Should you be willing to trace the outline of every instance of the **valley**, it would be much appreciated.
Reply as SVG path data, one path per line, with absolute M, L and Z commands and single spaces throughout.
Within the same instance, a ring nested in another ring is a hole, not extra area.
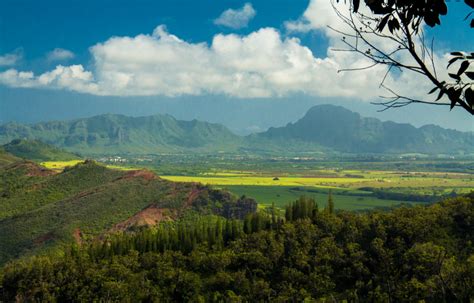
M 307 157 L 303 158 L 285 157 L 273 158 L 243 155 L 177 155 L 167 154 L 158 156 L 149 155 L 144 162 L 142 157 L 125 156 L 120 157 L 121 161 L 116 161 L 116 157 L 102 159 L 108 167 L 125 170 L 145 168 L 153 171 L 164 179 L 176 182 L 196 182 L 227 190 L 239 196 L 244 195 L 255 198 L 261 207 L 269 207 L 275 202 L 275 206 L 283 209 L 285 205 L 303 195 L 314 198 L 321 205 L 325 205 L 330 190 L 334 196 L 336 209 L 355 210 L 365 210 L 375 208 L 387 208 L 404 203 L 414 205 L 421 203 L 432 203 L 451 196 L 468 193 L 474 190 L 474 178 L 472 172 L 474 168 L 474 162 L 468 158 L 454 159 L 450 158 L 417 158 L 412 156 L 407 159 L 400 159 L 400 157 L 363 159 L 351 157 L 336 159 L 328 157 Z M 41 163 L 48 168 L 61 169 L 75 162 L 50 161 Z
M 474 188 L 474 159 L 470 133 L 453 133 L 455 141 L 436 139 L 437 152 L 425 153 L 434 142 L 413 145 L 404 139 L 398 141 L 397 148 L 379 149 L 378 144 L 390 146 L 373 136 L 362 150 L 360 143 L 368 138 L 348 137 L 344 147 L 324 138 L 346 132 L 345 127 L 321 137 L 303 130 L 323 127 L 312 124 L 299 128 L 310 120 L 319 123 L 326 110 L 340 112 L 336 107 L 313 108 L 301 121 L 286 127 L 244 137 L 236 136 L 220 126 L 197 121 L 180 121 L 168 116 L 158 116 L 135 118 L 106 115 L 73 122 L 51 122 L 34 126 L 0 125 L 0 139 L 6 140 L 14 136 L 19 136 L 0 147 L 0 268 L 0 282 L 5 299 L 19 292 L 31 299 L 43 290 L 19 289 L 15 279 L 17 273 L 27 282 L 29 268 L 40 268 L 50 278 L 54 275 L 46 264 L 57 264 L 61 276 L 83 261 L 96 279 L 102 279 L 99 268 L 103 262 L 126 262 L 120 266 L 126 271 L 131 270 L 131 261 L 140 258 L 139 272 L 148 272 L 146 256 L 162 259 L 171 254 L 186 258 L 196 272 L 185 266 L 183 270 L 210 285 L 206 273 L 214 270 L 200 263 L 198 254 L 205 251 L 207 256 L 224 253 L 239 256 L 226 259 L 220 255 L 207 262 L 226 260 L 234 265 L 225 268 L 227 274 L 240 275 L 232 271 L 255 245 L 265 250 L 265 243 L 278 247 L 291 244 L 278 242 L 291 236 L 291 228 L 302 228 L 299 233 L 323 233 L 322 240 L 337 236 L 350 252 L 355 242 L 367 245 L 365 238 L 373 233 L 367 222 L 384 225 L 378 237 L 399 220 L 396 214 L 410 215 L 406 224 L 420 224 L 427 217 L 434 221 L 435 231 L 424 235 L 437 243 L 436 230 L 442 230 L 443 237 L 453 237 L 465 242 L 464 233 L 457 235 L 452 232 L 466 225 L 462 222 L 451 222 L 443 213 L 459 212 L 463 219 L 469 214 Z M 69 287 L 70 281 L 52 279 L 47 284 L 60 286 L 46 291 L 63 296 L 63 287 Z M 356 115 L 349 115 L 359 121 L 355 127 L 361 132 L 367 122 Z M 334 244 L 320 241 L 321 249 L 335 250 Z M 130 287 L 138 278 L 134 277 L 119 287 Z M 281 254 L 274 252 L 281 262 L 292 262 Z M 366 235 L 345 237 L 359 229 Z M 101 290 L 90 290 L 85 298 L 91 298 Z M 109 291 L 118 299 L 121 293 L 112 287 Z M 451 144 L 455 149 L 446 153 L 445 144 Z M 169 273 L 175 275 L 178 266 L 172 265 Z M 259 251 L 250 258 L 264 259 Z M 117 280 L 116 273 L 111 273 L 106 279 Z M 420 137 L 420 129 L 410 128 Z M 68 273 L 82 279 L 82 274 Z

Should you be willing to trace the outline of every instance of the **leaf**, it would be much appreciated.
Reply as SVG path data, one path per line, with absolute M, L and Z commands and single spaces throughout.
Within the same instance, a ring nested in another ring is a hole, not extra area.
M 456 103 L 456 100 L 451 100 L 450 109 L 451 110 L 455 107 Z
M 353 11 L 356 12 L 358 11 L 360 3 L 360 0 L 353 0 Z
M 470 65 L 469 61 L 466 60 L 462 62 L 460 67 L 457 73 L 458 77 L 459 76 L 465 72 L 469 66 Z
M 474 0 L 465 0 L 465 3 L 469 6 L 474 9 Z
M 462 91 L 461 89 L 456 89 L 453 87 L 452 87 L 448 89 L 448 95 L 451 102 L 451 107 L 450 105 L 451 110 L 455 106 L 458 101 L 459 103 L 459 99 L 461 95 Z
M 457 89 L 453 87 L 449 89 L 448 92 L 449 93 L 451 94 L 450 98 L 454 98 L 456 100 L 460 99 L 462 93 L 462 89 Z
M 396 30 L 400 29 L 400 25 L 397 19 L 390 19 L 388 22 L 388 26 L 391 33 L 393 34 L 393 31 Z
M 378 31 L 382 32 L 387 23 L 388 20 L 391 15 L 386 15 L 385 17 L 381 19 L 380 23 L 378 24 L 377 29 Z
M 434 18 L 431 14 L 427 14 L 426 16 L 425 14 L 424 20 L 425 22 L 428 26 L 433 27 L 435 26 L 435 22 Z
M 444 1 L 441 1 L 439 2 L 438 3 L 439 14 L 441 15 L 446 15 L 448 11 L 448 9 L 446 3 Z M 471 0 L 470 0 L 468 1 L 473 1 Z
M 434 101 L 436 101 L 440 100 L 443 96 L 445 92 L 444 89 L 441 89 L 439 94 L 438 95 L 437 99 Z
M 448 73 L 449 77 L 450 77 L 456 80 L 460 81 L 460 76 L 456 74 L 450 73 Z
M 474 72 L 472 72 L 468 71 L 470 72 L 465 72 L 465 75 L 468 77 L 472 80 L 474 80 Z
M 447 66 L 449 69 L 450 64 L 451 65 L 458 60 L 462 58 L 458 57 L 455 57 L 451 59 L 450 59 Z
M 428 94 L 432 94 L 433 93 L 438 89 L 439 89 L 437 86 L 435 87 L 431 90 L 430 91 Z

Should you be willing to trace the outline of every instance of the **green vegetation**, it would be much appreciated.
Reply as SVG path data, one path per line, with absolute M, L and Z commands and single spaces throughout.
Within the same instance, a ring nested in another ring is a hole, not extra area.
M 19 158 L 11 154 L 6 152 L 3 148 L 0 147 L 0 169 L 3 167 L 13 163 L 20 160 Z
M 66 169 L 59 175 L 32 162 L 23 161 L 8 166 L 1 172 L 0 183 L 0 258 L 0 264 L 20 256 L 51 250 L 56 250 L 63 245 L 75 241 L 80 242 L 108 231 L 121 222 L 125 221 L 134 215 L 152 205 L 159 211 L 151 214 L 150 220 L 159 221 L 165 211 L 175 220 L 190 209 L 201 213 L 213 213 L 228 217 L 240 217 L 256 209 L 255 201 L 247 198 L 237 199 L 232 195 L 197 184 L 183 183 L 173 183 L 159 178 L 151 172 L 143 170 L 125 171 L 109 169 L 92 161 L 87 161 Z
M 7 264 L 0 277 L 3 301 L 123 301 L 146 302 L 156 301 L 255 302 L 261 301 L 284 302 L 338 302 L 342 301 L 359 302 L 470 302 L 474 297 L 474 195 L 447 200 L 430 206 L 402 207 L 386 212 L 375 211 L 367 213 L 331 212 L 330 207 L 320 212 L 314 200 L 302 198 L 287 207 L 286 220 L 275 216 L 273 212 L 248 215 L 243 222 L 232 220 L 199 220 L 161 225 L 155 229 L 113 237 L 108 240 L 66 250 L 63 257 L 37 257 Z
M 311 153 L 316 154 L 366 153 L 373 154 L 399 154 L 412 153 L 425 154 L 474 155 L 474 138 L 471 133 L 465 133 L 430 125 L 419 128 L 410 125 L 391 122 L 382 122 L 373 118 L 363 118 L 359 115 L 341 107 L 330 105 L 321 105 L 312 108 L 298 121 L 279 128 L 271 128 L 265 132 L 244 137 L 237 136 L 221 125 L 198 121 L 179 121 L 168 115 L 158 115 L 146 117 L 130 117 L 109 114 L 70 121 L 39 123 L 31 126 L 11 123 L 0 126 L 0 142 L 5 143 L 18 138 L 36 139 L 71 151 L 90 156 L 126 154 L 141 155 L 167 153 L 190 153 L 213 154 L 225 152 L 230 153 L 271 154 L 275 155 Z
M 212 152 L 236 150 L 235 146 L 240 142 L 241 138 L 235 135 L 221 125 L 197 121 L 179 121 L 168 115 L 158 115 L 146 117 L 130 117 L 109 114 L 71 121 L 39 123 L 31 126 L 11 123 L 0 126 L 0 142 L 8 142 L 14 139 L 23 138 L 40 140 L 71 151 L 86 155 L 143 154 L 156 154 L 162 152 L 180 152 L 187 151 Z
M 17 157 L 39 162 L 44 161 L 49 161 L 53 160 L 58 161 L 76 160 L 81 158 L 78 155 L 71 153 L 42 142 L 38 140 L 15 139 L 9 143 L 4 145 L 3 148 L 9 153 Z
M 260 204 L 267 207 L 271 206 L 273 202 L 276 207 L 283 209 L 289 202 L 294 200 L 303 195 L 313 198 L 319 203 L 326 202 L 328 195 L 328 189 L 320 188 L 283 186 L 237 186 L 223 186 L 222 188 L 238 195 L 245 195 L 254 198 Z M 335 208 L 343 210 L 365 210 L 375 208 L 387 208 L 404 203 L 415 205 L 419 203 L 408 200 L 385 200 L 372 196 L 370 192 L 355 192 L 340 190 L 333 190 L 333 199 L 335 202 Z
M 412 152 L 431 154 L 440 154 L 444 153 L 453 154 L 459 153 L 472 155 L 474 151 L 474 136 L 470 133 L 464 133 L 457 131 L 444 129 L 433 125 L 429 125 L 418 128 L 408 124 L 400 124 L 389 121 L 383 122 L 374 118 L 365 118 L 342 107 L 330 105 L 320 105 L 309 109 L 305 116 L 296 122 L 277 128 L 271 128 L 266 132 L 251 136 L 252 142 L 264 150 L 271 151 L 268 147 L 279 146 L 278 150 L 293 149 L 298 152 L 319 150 L 314 145 L 341 152 L 352 153 L 395 153 L 400 154 Z

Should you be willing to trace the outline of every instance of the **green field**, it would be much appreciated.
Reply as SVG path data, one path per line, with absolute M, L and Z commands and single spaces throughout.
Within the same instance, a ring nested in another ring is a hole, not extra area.
M 314 198 L 318 204 L 320 208 L 325 206 L 329 194 L 319 189 L 316 192 L 314 188 L 308 187 L 301 187 L 297 188 L 289 186 L 268 186 L 264 187 L 260 186 L 240 186 L 229 186 L 221 187 L 239 195 L 245 195 L 255 198 L 262 206 L 271 206 L 274 202 L 276 207 L 282 208 L 290 202 L 295 200 L 302 195 L 309 197 Z M 380 199 L 370 196 L 370 193 L 362 193 L 358 195 L 347 195 L 342 191 L 333 191 L 333 198 L 336 209 L 353 210 L 361 210 L 379 207 L 391 207 L 403 203 L 418 204 L 419 202 L 389 200 Z
M 229 190 L 238 195 L 245 195 L 256 199 L 262 207 L 269 206 L 273 203 L 280 208 L 293 201 L 302 195 L 315 198 L 321 208 L 325 206 L 330 189 L 337 209 L 360 210 L 382 207 L 390 207 L 405 203 L 410 204 L 429 203 L 434 202 L 447 195 L 465 193 L 474 190 L 474 184 L 471 174 L 465 173 L 430 172 L 409 172 L 377 170 L 341 170 L 321 169 L 300 173 L 293 171 L 289 173 L 270 171 L 238 171 L 232 170 L 212 171 L 195 175 L 163 176 L 163 178 L 177 182 L 198 182 Z

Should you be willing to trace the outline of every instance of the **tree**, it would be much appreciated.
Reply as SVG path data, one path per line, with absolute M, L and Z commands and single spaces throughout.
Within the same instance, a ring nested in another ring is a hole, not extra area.
M 331 214 L 335 213 L 334 212 L 334 203 L 332 195 L 332 190 L 330 189 L 328 193 L 328 198 L 326 211 Z
M 382 110 L 401 107 L 414 103 L 419 103 L 433 105 L 448 105 L 451 109 L 459 106 L 474 116 L 474 71 L 468 68 L 474 66 L 474 53 L 466 53 L 458 51 L 451 53 L 451 58 L 446 68 L 449 78 L 444 79 L 437 73 L 435 63 L 434 40 L 427 41 L 423 25 L 430 27 L 441 26 L 440 15 L 447 15 L 448 9 L 445 0 L 428 0 L 422 1 L 400 0 L 365 0 L 366 7 L 360 8 L 360 0 L 352 0 L 349 14 L 345 14 L 333 5 L 340 19 L 348 26 L 348 30 L 333 29 L 343 35 L 342 41 L 349 48 L 344 50 L 355 52 L 369 59 L 373 64 L 369 66 L 350 70 L 363 70 L 382 65 L 387 66 L 387 72 L 380 85 L 389 92 L 391 96 L 385 96 L 383 101 L 375 103 L 384 106 Z M 430 81 L 435 86 L 427 94 L 439 93 L 435 101 L 421 100 L 408 96 L 399 94 L 396 89 L 384 85 L 387 75 L 394 69 L 417 73 Z M 474 0 L 465 0 L 466 5 L 474 9 Z M 439 102 L 445 95 L 450 102 Z M 450 70 L 455 64 L 460 63 L 455 71 Z M 474 17 L 470 22 L 470 27 L 474 29 Z M 474 10 L 465 18 L 473 16 Z

